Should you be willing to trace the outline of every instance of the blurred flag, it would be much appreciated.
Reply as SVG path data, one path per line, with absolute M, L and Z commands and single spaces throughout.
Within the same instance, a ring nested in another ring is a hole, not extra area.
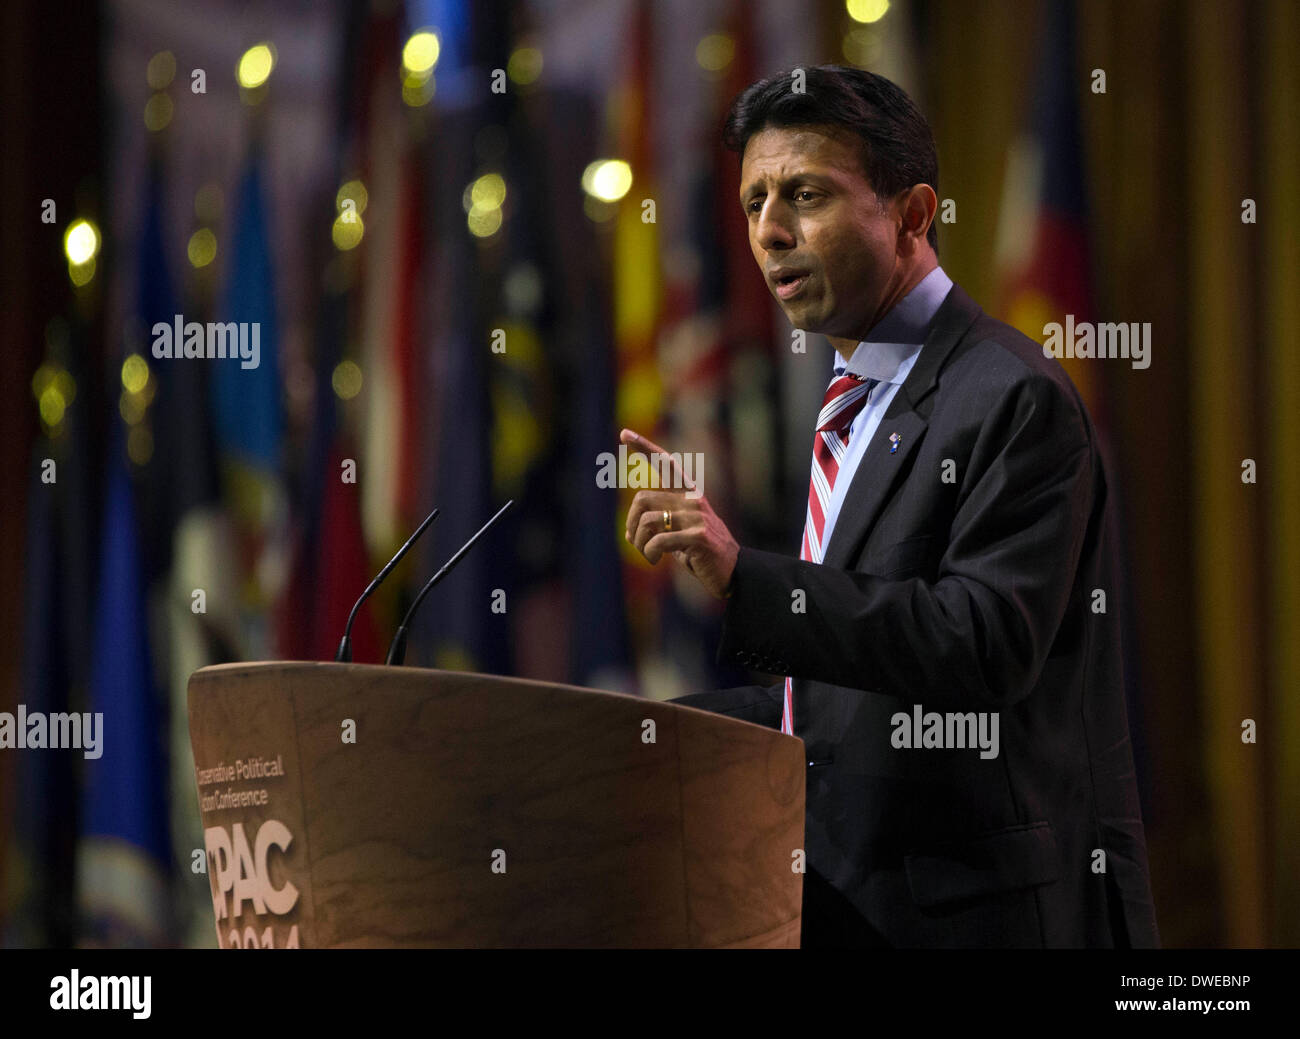
M 365 209 L 361 261 L 359 364 L 363 374 L 360 471 L 364 530 L 372 555 L 388 559 L 419 521 L 415 514 L 415 383 L 414 372 L 416 284 L 422 239 L 417 174 L 410 141 L 411 113 L 404 106 L 397 73 L 401 66 L 398 18 L 375 18 L 370 24 L 364 171 Z
M 248 466 L 271 474 L 280 470 L 283 421 L 278 354 L 278 326 L 274 296 L 274 275 L 270 244 L 270 227 L 264 199 L 261 149 L 256 143 L 235 193 L 228 267 L 219 320 L 247 326 L 250 342 L 256 325 L 258 349 L 255 368 L 229 359 L 213 366 L 213 393 L 216 442 L 223 453 Z
M 575 401 L 572 505 L 565 534 L 573 601 L 571 680 L 578 684 L 630 693 L 636 690 L 629 643 L 623 565 L 620 546 L 626 544 L 622 532 L 625 513 L 620 506 L 620 495 L 596 484 L 597 459 L 605 451 L 617 454 L 619 426 L 615 419 L 615 357 L 608 347 L 610 330 L 590 311 L 577 326 L 582 359 L 576 374 Z
M 267 610 L 282 590 L 288 555 L 287 500 L 282 478 L 284 465 L 284 424 L 270 222 L 264 199 L 262 150 L 256 140 L 234 196 L 229 257 L 217 320 L 238 325 L 242 341 L 257 342 L 256 357 L 208 361 L 212 368 L 212 417 L 223 481 L 223 496 L 231 511 L 240 572 L 241 635 L 247 657 L 257 659 L 273 655 L 274 643 Z
M 725 363 L 705 362 L 703 381 L 723 380 L 707 391 L 718 395 L 723 417 L 731 435 L 735 459 L 745 459 L 747 464 L 734 466 L 737 495 L 745 504 L 747 525 L 753 524 L 765 532 L 779 520 L 764 505 L 785 500 L 781 465 L 754 464 L 756 459 L 778 459 L 782 419 L 773 402 L 779 398 L 779 361 L 789 353 L 787 343 L 775 341 L 774 302 L 754 261 L 748 235 L 748 224 L 740 205 L 740 158 L 728 150 L 716 132 L 710 142 L 710 196 L 704 204 L 711 206 L 711 219 L 698 218 L 698 225 L 709 229 L 711 249 L 706 251 L 701 297 L 702 310 L 722 314 L 721 349 Z M 753 21 L 743 0 L 734 0 L 732 10 L 733 59 L 724 70 L 713 126 L 720 127 L 731 101 L 757 78 Z M 733 456 L 723 455 L 728 464 Z
M 522 601 L 512 612 L 518 674 L 629 692 L 636 688 L 629 661 L 621 552 L 623 542 L 619 492 L 597 486 L 597 458 L 618 448 L 618 425 L 615 419 L 616 366 L 611 307 L 592 303 L 609 299 L 608 243 L 598 240 L 609 228 L 590 219 L 579 186 L 586 165 L 601 154 L 588 129 L 599 118 L 599 103 L 583 91 L 541 79 L 518 106 L 510 154 L 511 216 L 506 226 L 510 239 L 501 299 L 505 319 L 524 337 L 521 355 L 510 360 L 511 347 L 499 358 L 495 423 L 505 439 L 495 467 L 502 494 L 514 495 L 522 482 L 513 565 Z M 510 431 L 514 414 L 524 412 L 524 430 Z
M 491 325 L 499 276 L 495 233 L 487 221 L 470 229 L 464 201 L 480 178 L 497 171 L 492 148 L 452 149 L 434 146 L 424 150 L 438 207 L 434 217 L 440 236 L 430 245 L 437 258 L 425 275 L 435 294 L 437 338 L 430 344 L 437 399 L 436 445 L 428 456 L 436 459 L 432 500 L 442 513 L 422 545 L 414 588 L 430 576 L 503 505 L 493 484 L 494 439 L 493 394 L 500 355 L 492 351 Z M 407 658 L 447 669 L 513 674 L 508 591 L 511 577 L 509 528 L 497 527 L 483 538 L 423 606 L 412 631 L 412 651 Z M 472 104 L 444 107 L 442 62 L 439 58 L 435 119 L 437 139 L 486 141 L 499 134 L 506 110 L 499 94 Z M 449 24 L 469 24 L 468 36 L 453 49 L 471 55 L 501 53 L 507 24 L 497 3 L 467 6 L 465 22 L 449 14 Z M 491 209 L 495 191 L 479 197 Z
M 59 849 L 61 827 L 49 824 L 75 803 L 67 795 L 75 788 L 71 753 L 27 753 L 15 755 L 16 798 L 12 839 L 7 844 L 6 878 L 7 882 L 4 947 L 31 947 L 49 944 L 62 937 L 65 945 L 71 936 L 70 920 L 59 920 L 58 898 L 70 901 L 71 890 L 66 873 L 60 879 L 60 858 L 65 869 L 71 865 L 70 849 Z M 62 646 L 61 602 L 63 577 L 59 564 L 54 496 L 57 488 L 41 482 L 41 471 L 50 447 L 38 443 L 33 454 L 29 486 L 24 578 L 25 608 L 21 693 L 19 699 L 30 713 L 66 712 L 69 681 Z
M 493 276 L 493 304 L 490 318 L 493 433 L 493 500 L 515 500 L 515 506 L 502 520 L 502 542 L 510 553 L 499 571 L 509 607 L 507 636 L 513 649 L 510 674 L 554 680 L 567 678 L 569 665 L 568 610 L 561 560 L 564 530 L 560 473 L 564 447 L 559 426 L 562 390 L 570 390 L 561 377 L 559 322 L 568 317 L 559 284 L 561 265 L 557 244 L 565 233 L 554 206 L 555 162 L 565 167 L 571 186 L 580 180 L 575 157 L 554 154 L 559 146 L 545 117 L 546 105 L 537 103 L 542 87 L 512 84 L 502 100 L 500 117 L 511 142 L 485 175 L 502 174 L 504 189 L 502 234 L 506 240 Z M 496 182 L 484 180 L 481 196 Z
M 1074 1 L 1044 4 L 1038 70 L 1029 124 L 1009 154 L 999 223 L 996 253 L 1001 282 L 999 316 L 1039 343 L 1045 340 L 1044 326 L 1072 315 L 1076 322 L 1091 321 L 1093 308 L 1088 231 L 1088 212 L 1081 126 L 1076 91 L 1082 88 L 1074 70 Z M 1061 362 L 1079 390 L 1094 421 L 1105 431 L 1105 407 L 1094 360 L 1062 357 Z
M 439 54 L 435 71 L 437 105 L 443 109 L 460 108 L 472 102 L 482 88 L 483 79 L 475 78 L 483 71 L 475 66 L 473 56 L 483 35 L 481 28 L 483 18 L 502 30 L 515 12 L 502 9 L 502 0 L 476 0 L 475 4 L 466 0 L 405 0 L 406 24 L 410 33 L 429 29 L 436 33 L 439 44 Z
M 332 659 L 344 631 L 332 630 L 318 591 L 318 568 L 326 493 L 342 478 L 341 453 L 335 450 L 338 401 L 331 376 L 342 359 L 348 307 L 347 293 L 339 287 L 327 286 L 319 303 L 316 337 L 316 381 L 311 428 L 301 467 L 300 491 L 294 504 L 292 563 L 290 575 L 277 606 L 277 655 L 294 660 Z M 354 591 L 354 601 L 370 580 L 371 574 Z M 327 654 L 319 654 L 316 649 L 332 640 Z
M 168 821 L 166 757 L 162 746 L 166 731 L 165 709 L 154 682 L 149 646 L 146 595 L 134 497 L 121 424 L 116 423 L 106 464 L 108 484 L 102 531 L 99 579 L 95 605 L 91 694 L 86 710 L 97 718 L 100 757 L 86 760 L 77 881 L 83 943 L 95 946 L 155 946 L 167 944 L 171 919 L 168 884 L 171 862 Z
M 1002 276 L 1001 317 L 1037 342 L 1044 342 L 1047 323 L 1093 322 L 1094 310 L 1083 132 L 1076 92 L 1084 88 L 1075 71 L 1075 2 L 1042 4 L 1039 61 L 1030 126 L 1011 151 L 999 223 L 997 255 Z M 1062 357 L 1060 362 L 1074 382 L 1093 421 L 1108 474 L 1108 490 L 1121 529 L 1128 529 L 1124 491 L 1114 458 L 1103 372 L 1105 363 L 1094 359 Z M 1134 705 L 1140 690 L 1138 627 L 1130 586 L 1126 583 L 1111 594 L 1120 604 L 1124 674 L 1129 710 L 1129 726 L 1139 777 L 1148 776 L 1144 731 Z M 1123 558 L 1128 554 L 1128 541 L 1122 537 L 1115 549 Z M 1126 559 L 1121 559 L 1120 573 L 1131 573 Z
M 148 380 L 143 386 L 133 380 L 128 396 L 133 394 L 137 403 L 127 414 L 150 430 L 151 451 L 142 460 L 140 481 L 138 486 L 141 530 L 148 550 L 143 561 L 150 580 L 165 574 L 171 565 L 172 535 L 183 515 L 198 502 L 212 495 L 216 474 L 211 445 L 213 432 L 206 396 L 209 360 L 182 357 L 154 358 L 151 347 L 155 325 L 173 326 L 178 313 L 187 321 L 198 320 L 199 315 L 181 306 L 165 244 L 163 157 L 156 149 L 160 142 L 152 139 L 141 201 L 136 271 L 136 292 L 127 325 L 127 354 L 138 354 L 147 366 Z M 117 383 L 116 371 L 110 391 L 115 394 L 128 388 Z
M 169 679 L 170 814 L 174 864 L 191 883 L 178 885 L 176 909 L 177 938 L 187 945 L 212 945 L 211 899 L 205 875 L 190 871 L 194 851 L 203 847 L 188 723 L 188 677 L 198 668 L 239 658 L 238 562 L 231 550 L 233 534 L 221 504 L 208 379 L 214 362 L 208 360 L 153 358 L 147 346 L 140 347 L 150 364 L 149 413 L 154 451 L 142 472 L 144 499 L 150 506 L 144 523 L 147 573 L 157 576 L 163 603 L 162 619 L 166 636 L 162 661 Z M 182 312 L 188 320 L 205 320 L 196 299 L 181 307 L 164 241 L 162 157 L 153 155 L 146 183 L 138 264 L 135 322 L 146 343 L 156 322 L 172 323 L 174 314 Z
M 311 628 L 314 640 L 308 659 L 332 660 L 342 637 L 351 608 L 374 575 L 362 533 L 361 514 L 357 483 L 343 480 L 345 457 L 355 457 L 355 452 L 347 453 L 346 443 L 341 439 L 332 452 L 323 487 L 322 509 L 315 566 L 316 584 L 312 602 L 300 604 L 302 614 L 313 613 L 315 618 Z M 382 663 L 384 657 L 368 601 L 358 613 L 352 632 L 353 660 L 359 663 Z
M 85 710 L 90 669 L 90 624 L 93 593 L 92 530 L 97 510 L 89 505 L 97 499 L 89 450 L 88 406 L 93 397 L 85 372 L 86 329 L 79 319 L 54 318 L 46 328 L 47 354 L 32 384 L 44 431 L 34 444 L 28 499 L 24 584 L 25 600 L 19 701 L 31 712 L 54 713 Z M 76 861 L 79 811 L 78 784 L 84 762 L 79 750 L 27 751 L 14 756 L 15 802 L 9 841 L 0 840 L 6 882 L 3 945 L 7 947 L 72 947 L 77 937 Z
M 169 653 L 171 817 L 173 860 L 182 882 L 177 893 L 177 937 L 184 945 L 210 947 L 213 942 L 211 897 L 206 875 L 192 873 L 193 853 L 204 846 L 188 718 L 188 681 L 193 672 L 205 666 L 242 659 L 238 644 L 238 568 L 230 549 L 233 540 L 225 512 L 215 500 L 198 501 L 180 517 L 172 536 L 172 567 L 164 588 Z
M 67 824 L 76 814 L 76 751 L 22 753 L 16 756 L 14 772 L 16 792 L 12 836 L 5 873 L 7 881 L 4 947 L 70 946 L 74 939 L 74 827 Z M 64 620 L 66 596 L 86 591 L 66 588 L 68 578 L 61 550 L 57 503 L 60 486 L 41 482 L 46 459 L 54 453 L 47 441 L 35 445 L 29 491 L 24 583 L 25 598 L 21 700 L 28 713 L 58 714 L 72 709 L 69 700 L 73 680 Z
M 321 209 L 318 239 L 322 290 L 316 313 L 314 370 L 315 378 L 310 429 L 293 492 L 289 576 L 276 607 L 276 654 L 289 660 L 332 659 L 343 631 L 331 631 L 317 591 L 322 522 L 326 489 L 342 477 L 341 469 L 329 470 L 339 428 L 339 397 L 335 388 L 335 374 L 344 357 L 353 275 L 332 241 L 331 226 L 340 214 L 335 190 L 330 192 Z M 357 149 L 364 95 L 357 83 L 364 82 L 368 65 L 356 55 L 367 53 L 354 42 L 366 34 L 371 14 L 363 0 L 351 0 L 345 5 L 343 31 L 339 34 L 336 62 L 341 71 L 335 102 L 334 167 L 329 183 L 338 185 L 344 178 L 345 158 Z M 326 656 L 316 655 L 316 646 L 333 641 Z M 364 584 L 355 589 L 358 596 L 364 588 Z
M 440 518 L 425 537 L 414 587 L 418 588 L 503 505 L 492 495 L 492 415 L 488 381 L 490 357 L 487 335 L 472 306 L 463 304 L 459 313 L 447 315 L 447 325 L 433 347 L 440 391 L 438 405 L 436 491 L 432 500 L 441 510 Z M 412 630 L 412 649 L 424 647 L 424 662 L 447 670 L 473 670 L 508 673 L 508 639 L 492 637 L 488 629 L 494 616 L 499 635 L 504 631 L 504 617 L 492 614 L 494 544 L 501 535 L 493 531 L 470 552 L 424 604 Z M 442 274 L 454 298 L 467 302 L 476 299 L 480 290 L 474 245 L 447 243 Z
M 661 325 L 664 292 L 657 215 L 660 200 L 656 187 L 652 94 L 653 74 L 653 7 L 647 0 L 637 0 L 631 7 L 622 78 L 609 99 L 618 153 L 631 166 L 631 187 L 616 207 L 613 247 L 613 321 L 618 370 L 614 436 L 607 450 L 618 451 L 618 430 L 626 426 L 660 444 L 663 437 L 664 391 L 658 361 L 657 340 Z M 658 686 L 658 677 L 668 666 L 659 648 L 662 604 L 670 589 L 671 574 L 668 566 L 650 567 L 628 542 L 617 538 L 623 555 L 627 613 L 640 677 Z M 609 522 L 617 536 L 636 489 L 621 490 L 618 512 Z
M 725 148 L 719 131 L 730 101 L 754 80 L 753 31 L 744 3 L 733 0 L 725 30 L 706 37 L 697 47 L 698 58 L 713 72 L 714 90 L 705 146 L 699 149 L 687 247 L 693 262 L 672 265 L 690 278 L 670 283 L 659 357 L 669 395 L 667 404 L 673 447 L 703 453 L 704 493 L 741 539 L 784 539 L 778 502 L 784 501 L 780 459 L 779 360 L 773 339 L 772 300 L 754 264 L 745 220 L 739 205 L 739 158 Z M 664 606 L 664 641 L 676 669 L 678 693 L 744 681 L 744 672 L 714 660 L 722 613 L 720 604 L 680 567 L 673 567 L 677 589 Z

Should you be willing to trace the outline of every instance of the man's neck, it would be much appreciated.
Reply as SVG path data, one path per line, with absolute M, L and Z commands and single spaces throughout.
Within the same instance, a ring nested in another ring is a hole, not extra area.
M 874 327 L 931 272 L 938 266 L 937 257 L 931 252 L 887 298 L 886 305 L 876 314 L 869 327 L 859 339 L 826 336 L 828 340 L 846 364 L 852 357 L 858 346 L 870 333 L 870 329 Z
M 827 338 L 846 365 L 852 357 L 861 341 L 828 336 Z

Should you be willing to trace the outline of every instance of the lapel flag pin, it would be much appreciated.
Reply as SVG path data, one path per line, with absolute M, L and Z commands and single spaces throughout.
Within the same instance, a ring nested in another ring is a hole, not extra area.
M 892 432 L 889 438 L 891 444 L 890 453 L 893 454 L 897 452 L 899 444 L 901 443 L 901 435 L 897 432 Z

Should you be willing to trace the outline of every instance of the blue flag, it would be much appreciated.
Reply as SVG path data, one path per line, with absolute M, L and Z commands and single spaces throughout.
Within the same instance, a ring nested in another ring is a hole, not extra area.
M 167 939 L 170 917 L 167 882 L 170 860 L 164 741 L 166 713 L 154 680 L 149 648 L 147 603 L 132 484 L 126 462 L 121 425 L 117 423 L 109 458 L 96 607 L 88 713 L 99 734 L 99 747 L 86 753 L 78 882 L 84 940 L 91 945 L 162 945 Z
M 234 206 L 233 237 L 222 304 L 219 309 L 220 321 L 238 325 L 241 342 L 257 343 L 256 357 L 216 360 L 213 381 L 215 433 L 220 450 L 257 469 L 279 472 L 283 417 L 278 365 L 278 339 L 268 221 L 263 192 L 260 155 L 253 155 L 237 189 Z

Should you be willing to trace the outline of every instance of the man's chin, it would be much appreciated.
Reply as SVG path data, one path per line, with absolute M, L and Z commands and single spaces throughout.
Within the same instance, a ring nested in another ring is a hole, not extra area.
M 787 311 L 787 316 L 794 328 L 802 331 L 807 334 L 820 335 L 831 335 L 825 329 L 824 323 L 817 317 L 804 312 L 793 314 Z
M 788 305 L 778 300 L 783 312 L 794 328 L 812 334 L 820 334 L 821 319 L 813 310 L 805 305 Z

